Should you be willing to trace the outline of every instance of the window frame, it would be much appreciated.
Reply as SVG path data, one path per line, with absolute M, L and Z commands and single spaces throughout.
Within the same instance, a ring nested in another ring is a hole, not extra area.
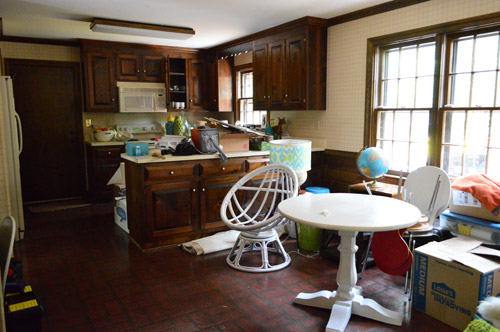
M 486 31 L 497 30 L 500 26 L 500 13 L 490 14 L 403 32 L 367 39 L 367 56 L 365 101 L 364 146 L 375 146 L 377 131 L 377 113 L 383 109 L 378 107 L 380 86 L 381 81 L 379 77 L 383 59 L 382 51 L 391 48 L 412 45 L 426 41 L 435 41 L 435 64 L 432 108 L 425 108 L 430 110 L 429 127 L 429 143 L 427 161 L 427 165 L 441 167 L 441 144 L 443 132 L 444 112 L 451 109 L 443 106 L 447 103 L 450 85 L 449 74 L 452 52 L 445 52 L 450 49 L 452 41 L 459 36 L 467 35 L 479 31 Z M 394 170 L 387 174 L 400 175 Z
M 235 112 L 234 117 L 235 117 L 235 121 L 237 121 L 241 120 L 240 117 L 241 110 L 240 109 L 240 84 L 241 86 L 240 77 L 240 73 L 245 72 L 253 71 L 253 66 L 252 62 L 247 64 L 240 65 L 238 66 L 234 66 L 234 83 L 235 81 L 234 87 L 235 87 L 233 92 L 236 97 L 235 99 L 234 97 L 235 103 L 234 108 Z

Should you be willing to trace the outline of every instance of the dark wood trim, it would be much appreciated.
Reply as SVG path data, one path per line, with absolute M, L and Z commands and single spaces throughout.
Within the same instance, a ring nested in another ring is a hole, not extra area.
M 327 20 L 321 18 L 306 16 L 271 28 L 236 39 L 216 46 L 212 47 L 207 50 L 212 51 L 218 51 L 237 50 L 239 45 L 245 44 L 248 51 L 252 51 L 252 42 L 259 39 L 283 32 L 295 27 L 309 24 L 313 25 L 326 26 L 327 24 Z
M 339 24 L 379 14 L 406 7 L 425 2 L 430 0 L 394 0 L 391 1 L 363 9 L 328 19 L 328 27 Z
M 164 32 L 168 32 L 194 35 L 195 31 L 191 28 L 177 27 L 160 25 L 141 23 L 124 21 L 114 20 L 96 18 L 91 22 L 90 29 L 92 29 L 96 25 L 100 24 L 105 25 L 138 29 L 159 31 Z

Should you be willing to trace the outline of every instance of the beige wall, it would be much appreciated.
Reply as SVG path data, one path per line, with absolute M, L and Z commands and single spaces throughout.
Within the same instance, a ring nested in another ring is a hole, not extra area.
M 272 118 L 286 116 L 288 129 L 290 135 L 308 137 L 318 137 L 327 139 L 327 148 L 331 149 L 355 152 L 359 151 L 363 144 L 366 55 L 367 39 L 398 32 L 500 11 L 500 0 L 433 0 L 408 7 L 350 22 L 330 27 L 328 31 L 327 72 L 327 111 L 295 112 L 272 112 Z

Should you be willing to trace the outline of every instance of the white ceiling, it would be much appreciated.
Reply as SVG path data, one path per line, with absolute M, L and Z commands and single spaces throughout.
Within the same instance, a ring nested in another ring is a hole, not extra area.
M 390 0 L 23 0 L 0 0 L 0 15 L 2 19 L 4 35 L 14 36 L 61 39 L 76 38 L 93 39 L 200 48 L 210 47 L 306 16 L 329 18 L 383 3 Z M 183 41 L 109 34 L 93 32 L 89 28 L 91 20 L 95 17 L 136 22 L 193 28 L 196 33 L 195 37 Z

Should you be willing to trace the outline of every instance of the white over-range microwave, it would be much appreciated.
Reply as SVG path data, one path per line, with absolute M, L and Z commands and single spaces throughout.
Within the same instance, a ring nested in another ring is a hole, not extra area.
M 119 82 L 117 82 L 119 97 L 119 112 L 128 113 L 147 113 L 166 112 L 166 89 L 164 83 Z

